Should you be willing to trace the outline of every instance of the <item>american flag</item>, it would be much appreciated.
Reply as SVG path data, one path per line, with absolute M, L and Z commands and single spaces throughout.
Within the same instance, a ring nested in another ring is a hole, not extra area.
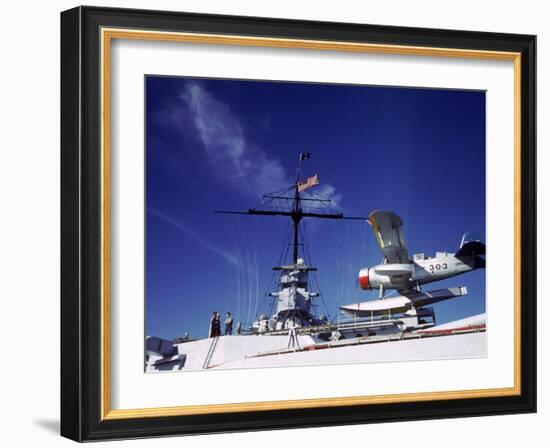
M 298 182 L 298 192 L 302 192 L 309 188 L 319 184 L 318 174 L 314 174 L 316 175 L 307 178 L 306 180 Z

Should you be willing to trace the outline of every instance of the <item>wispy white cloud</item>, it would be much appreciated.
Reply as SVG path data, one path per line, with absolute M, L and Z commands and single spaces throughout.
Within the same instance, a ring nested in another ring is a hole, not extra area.
M 242 126 L 237 118 L 227 106 L 213 98 L 208 92 L 196 84 L 189 84 L 181 97 L 188 105 L 192 113 L 192 117 L 211 162 L 221 166 L 229 164 L 236 176 L 242 176 L 244 167 L 243 160 L 247 149 L 245 143 Z
M 181 98 L 189 108 L 193 122 L 206 152 L 210 164 L 216 175 L 220 177 L 224 182 L 228 181 L 242 192 L 247 194 L 256 196 L 260 193 L 265 193 L 282 188 L 292 183 L 286 174 L 280 161 L 268 156 L 265 150 L 247 141 L 240 118 L 232 111 L 230 107 L 217 99 L 197 83 L 187 84 Z
M 216 98 L 198 83 L 189 83 L 180 97 L 188 109 L 188 113 L 183 114 L 192 121 L 202 143 L 210 165 L 216 177 L 238 189 L 245 194 L 254 196 L 279 190 L 290 185 L 294 182 L 292 176 L 286 172 L 281 161 L 270 156 L 266 150 L 260 146 L 254 144 L 247 139 L 244 127 L 240 118 L 229 106 Z M 330 185 L 325 184 L 315 188 L 317 195 L 332 198 L 334 205 L 338 206 L 342 196 Z
M 193 239 L 198 245 L 207 250 L 222 257 L 227 262 L 233 266 L 238 267 L 240 266 L 238 258 L 233 254 L 213 244 L 197 234 L 180 222 L 165 214 L 155 210 L 147 208 L 147 213 L 169 224 L 179 231 Z
M 317 185 L 315 194 L 320 197 L 327 198 L 331 200 L 334 206 L 341 208 L 342 195 L 336 191 L 335 187 L 329 184 L 322 184 L 318 186 Z

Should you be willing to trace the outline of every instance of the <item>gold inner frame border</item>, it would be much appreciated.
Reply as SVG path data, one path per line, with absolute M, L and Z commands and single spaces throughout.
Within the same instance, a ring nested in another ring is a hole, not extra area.
M 314 408 L 325 407 L 459 399 L 512 396 L 521 394 L 521 223 L 521 53 L 463 49 L 312 40 L 174 32 L 165 32 L 133 29 L 101 28 L 101 39 L 101 180 L 101 336 L 100 343 L 101 365 L 100 379 L 101 393 L 101 420 L 105 420 L 193 415 L 221 413 Z M 219 404 L 123 409 L 111 409 L 110 326 L 110 189 L 111 182 L 110 159 L 110 51 L 112 39 L 122 39 L 263 47 L 286 48 L 424 56 L 501 60 L 514 61 L 514 288 L 514 387 L 504 388 L 360 396 Z

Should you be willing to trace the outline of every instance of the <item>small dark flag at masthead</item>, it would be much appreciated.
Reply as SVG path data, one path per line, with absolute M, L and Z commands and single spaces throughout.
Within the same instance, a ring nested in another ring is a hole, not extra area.
M 300 161 L 307 160 L 311 158 L 311 154 L 310 152 L 306 152 L 304 153 L 300 153 L 300 157 L 299 159 Z

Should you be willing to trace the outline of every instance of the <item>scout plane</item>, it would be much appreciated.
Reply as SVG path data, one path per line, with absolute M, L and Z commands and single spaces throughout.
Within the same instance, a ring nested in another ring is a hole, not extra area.
M 378 244 L 383 256 L 383 262 L 378 265 L 361 269 L 359 273 L 359 285 L 364 290 L 379 289 L 379 299 L 384 298 L 384 290 L 396 290 L 404 296 L 420 292 L 421 285 L 452 277 L 481 268 L 485 268 L 485 244 L 477 240 L 468 239 L 467 235 L 463 236 L 459 249 L 456 253 L 436 252 L 435 257 L 425 257 L 422 253 L 416 254 L 410 260 L 402 231 L 403 221 L 397 214 L 387 211 L 374 211 L 369 216 L 368 222 L 372 227 Z

